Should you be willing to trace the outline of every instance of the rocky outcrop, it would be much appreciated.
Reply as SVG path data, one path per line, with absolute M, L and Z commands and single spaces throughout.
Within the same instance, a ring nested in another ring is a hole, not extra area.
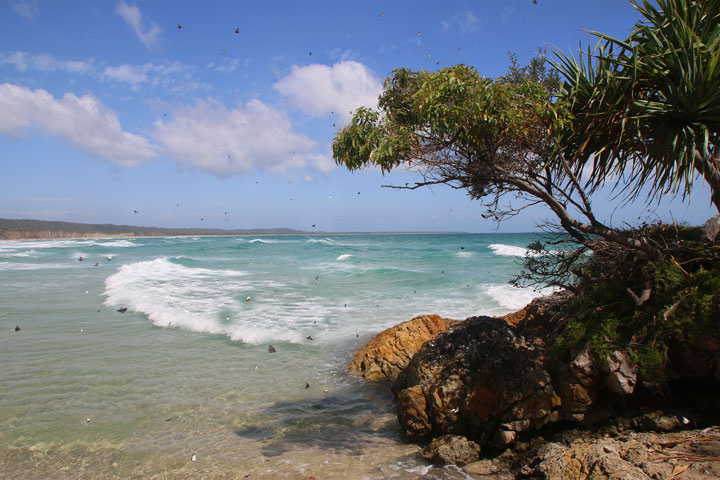
M 606 360 L 607 367 L 609 371 L 606 382 L 607 387 L 612 391 L 624 395 L 628 395 L 632 394 L 637 383 L 637 370 L 631 362 L 627 354 L 620 350 L 615 350 L 609 354 Z
M 653 472 L 624 457 L 599 441 L 579 443 L 558 461 L 556 446 L 539 453 L 538 446 L 546 444 L 542 437 L 552 430 L 599 425 L 630 409 L 641 412 L 629 428 L 642 431 L 651 430 L 666 432 L 698 423 L 683 416 L 641 415 L 650 408 L 658 408 L 663 404 L 642 381 L 630 355 L 621 349 L 611 351 L 601 359 L 593 355 L 587 346 L 582 350 L 564 351 L 564 361 L 549 361 L 548 352 L 569 321 L 561 309 L 570 294 L 563 292 L 536 300 L 520 311 L 501 318 L 472 317 L 460 323 L 435 316 L 420 317 L 383 332 L 354 358 L 352 368 L 367 378 L 395 378 L 391 388 L 397 397 L 399 424 L 410 441 L 432 441 L 423 454 L 433 462 L 459 464 L 469 462 L 474 476 L 520 474 L 516 452 L 538 452 L 538 461 L 522 464 L 526 478 L 563 478 L 567 475 L 583 478 L 645 478 Z M 668 352 L 676 376 L 672 379 L 682 383 L 676 387 L 703 419 L 716 419 L 720 389 L 713 383 L 720 379 L 720 333 L 717 325 L 710 325 L 682 348 L 671 347 Z M 471 462 L 481 449 L 494 458 Z M 546 427 L 557 422 L 566 422 L 552 429 Z M 535 447 L 528 449 L 528 442 L 536 441 Z M 703 389 L 709 382 L 715 386 Z
M 436 315 L 417 316 L 411 320 L 385 330 L 372 339 L 366 346 L 356 353 L 349 365 L 349 370 L 368 379 L 395 378 L 400 371 L 407 366 L 412 358 L 425 342 L 459 322 Z
M 399 421 L 409 439 L 418 440 L 447 433 L 463 435 L 475 440 L 481 445 L 490 444 L 497 448 L 502 448 L 512 443 L 519 432 L 540 427 L 559 418 L 561 401 L 552 384 L 550 375 L 543 366 L 544 352 L 542 346 L 527 342 L 517 331 L 502 320 L 488 317 L 472 317 L 427 342 L 395 380 L 393 390 L 398 396 Z
M 462 466 L 477 461 L 480 455 L 481 447 L 476 443 L 468 440 L 464 437 L 455 435 L 446 434 L 436 438 L 427 446 L 423 449 L 422 456 L 433 463 L 448 464 L 452 464 Z
M 600 370 L 593 359 L 588 349 L 586 348 L 576 354 L 570 363 L 560 365 L 555 372 L 555 382 L 562 401 L 564 418 L 568 420 L 583 421 L 585 415 L 597 398 L 597 389 L 601 376 Z
M 560 479 L 569 478 L 581 480 L 633 479 L 641 480 L 680 478 L 687 480 L 696 480 L 720 477 L 720 462 L 716 461 L 720 453 L 720 436 L 709 434 L 706 429 L 662 434 L 629 432 L 616 437 L 582 434 L 565 436 L 568 440 L 553 441 L 541 446 L 534 456 L 517 474 L 517 478 L 548 479 Z
M 401 428 L 409 440 L 420 441 L 446 434 L 463 435 L 481 445 L 501 450 L 515 443 L 522 433 L 536 431 L 551 423 L 569 421 L 579 424 L 598 421 L 606 413 L 593 411 L 598 396 L 604 391 L 619 397 L 632 395 L 637 382 L 637 373 L 628 356 L 620 350 L 611 352 L 602 366 L 597 365 L 587 348 L 575 353 L 571 362 L 552 368 L 547 360 L 545 344 L 540 337 L 531 337 L 532 341 L 501 319 L 486 317 L 473 317 L 454 326 L 425 343 L 405 369 L 398 375 L 392 387 L 398 399 L 398 415 Z
M 720 215 L 715 215 L 706 222 L 702 228 L 702 234 L 705 239 L 711 242 L 715 241 L 720 233 Z

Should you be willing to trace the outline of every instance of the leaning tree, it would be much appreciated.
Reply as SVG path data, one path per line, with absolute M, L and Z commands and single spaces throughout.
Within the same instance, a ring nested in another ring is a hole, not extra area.
M 349 125 L 338 133 L 333 144 L 333 154 L 337 163 L 353 171 L 371 164 L 378 166 L 385 173 L 400 167 L 413 169 L 421 177 L 416 183 L 393 187 L 412 189 L 439 184 L 466 190 L 471 198 L 479 200 L 486 208 L 485 216 L 499 221 L 531 205 L 544 204 L 553 212 L 559 225 L 574 243 L 590 249 L 597 240 L 608 241 L 630 249 L 647 258 L 657 258 L 658 250 L 642 236 L 610 227 L 598 219 L 580 178 L 566 159 L 560 140 L 571 119 L 564 102 L 556 102 L 554 96 L 558 84 L 556 73 L 547 67 L 541 55 L 524 67 L 518 66 L 514 57 L 508 74 L 499 78 L 484 78 L 473 67 L 458 65 L 434 72 L 399 69 L 386 82 L 379 103 L 380 112 L 365 108 L 358 109 Z M 550 284 L 567 278 L 568 268 L 564 273 L 554 276 Z

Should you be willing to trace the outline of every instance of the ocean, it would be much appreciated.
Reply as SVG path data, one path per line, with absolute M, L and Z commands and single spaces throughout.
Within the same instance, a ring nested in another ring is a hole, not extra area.
M 542 293 L 508 285 L 535 234 L 371 234 L 349 235 L 135 238 L 0 242 L 0 477 L 7 479 L 185 478 L 226 479 L 242 478 L 403 479 L 421 478 L 456 479 L 469 478 L 457 467 L 430 467 L 419 455 L 420 447 L 402 441 L 388 383 L 365 381 L 345 373 L 351 354 L 381 330 L 426 313 L 461 319 L 475 315 L 498 315 L 517 310 Z

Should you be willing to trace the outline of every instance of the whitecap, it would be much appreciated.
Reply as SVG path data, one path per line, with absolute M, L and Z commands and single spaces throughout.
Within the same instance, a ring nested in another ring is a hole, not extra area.
M 10 262 L 0 262 L 0 270 L 4 271 L 21 270 L 33 270 L 54 269 L 67 268 L 69 265 L 61 264 L 41 264 L 43 263 L 35 264 L 22 263 Z
M 28 251 L 16 253 L 9 256 L 16 257 L 37 257 L 37 255 L 34 255 L 32 254 L 33 250 L 28 250 Z
M 306 243 L 315 244 L 329 244 L 327 245 L 335 244 L 335 240 L 331 238 L 324 238 L 320 239 L 310 239 L 306 240 Z
M 103 242 L 99 242 L 95 245 L 106 247 L 135 247 L 139 245 L 129 240 L 116 240 L 115 241 Z
M 308 296 L 305 292 L 277 293 L 285 285 L 272 279 L 250 279 L 245 272 L 230 270 L 215 270 L 204 268 L 193 268 L 177 264 L 165 257 L 153 260 L 124 265 L 105 281 L 105 304 L 114 307 L 127 307 L 129 311 L 145 314 L 152 323 L 161 327 L 178 327 L 197 332 L 225 335 L 232 340 L 255 344 L 271 342 L 283 342 L 301 343 L 305 341 L 306 331 L 309 326 L 317 326 L 327 314 L 327 307 L 321 299 Z
M 506 284 L 500 285 L 484 285 L 483 287 L 487 293 L 501 306 L 509 311 L 513 311 L 521 309 L 531 302 L 535 298 L 552 294 L 557 289 L 553 288 L 543 288 L 539 289 L 529 288 L 521 288 Z
M 268 244 L 281 243 L 277 240 L 263 239 L 253 239 L 248 242 L 250 243 L 255 243 Z
M 510 245 L 500 244 L 491 244 L 488 248 L 492 249 L 495 255 L 504 256 L 517 256 L 524 257 L 530 255 L 534 255 L 527 248 Z
M 336 261 L 343 261 L 353 256 L 350 254 L 342 254 L 336 258 Z

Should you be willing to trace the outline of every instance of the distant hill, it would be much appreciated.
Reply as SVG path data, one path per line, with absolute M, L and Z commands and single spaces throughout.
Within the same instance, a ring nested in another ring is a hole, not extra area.
M 172 236 L 195 235 L 247 235 L 270 234 L 302 234 L 307 232 L 285 228 L 257 229 L 232 229 L 234 230 L 211 228 L 167 228 L 106 224 L 90 224 L 54 221 L 23 219 L 6 219 L 0 218 L 0 239 L 37 239 L 83 237 L 105 236 L 109 237 L 124 236 Z

